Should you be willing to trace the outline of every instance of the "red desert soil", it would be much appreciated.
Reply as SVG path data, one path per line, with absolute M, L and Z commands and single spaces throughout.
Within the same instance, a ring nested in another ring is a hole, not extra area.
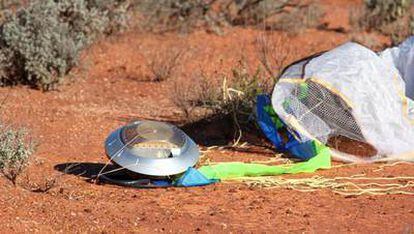
M 20 187 L 14 187 L 6 180 L 0 178 L 0 232 L 69 232 L 73 233 L 160 232 L 309 232 L 313 233 L 344 232 L 385 232 L 392 233 L 411 232 L 414 227 L 414 198 L 408 195 L 364 196 L 344 196 L 325 190 L 306 193 L 285 189 L 252 188 L 240 183 L 223 183 L 199 188 L 173 188 L 140 190 L 108 185 L 99 185 L 87 182 L 84 178 L 71 175 L 63 175 L 55 188 L 46 193 L 32 193 Z M 103 141 L 111 131 L 132 119 L 156 119 L 174 122 L 182 118 L 182 114 L 173 104 L 169 97 L 171 81 L 158 83 L 141 81 L 149 74 L 146 67 L 146 51 L 154 51 L 163 46 L 172 45 L 188 47 L 189 54 L 179 74 L 184 77 L 200 67 L 208 71 L 214 71 L 219 65 L 228 70 L 243 54 L 254 69 L 257 65 L 254 43 L 260 32 L 250 29 L 227 29 L 225 37 L 199 32 L 187 36 L 167 35 L 142 35 L 134 32 L 101 41 L 86 52 L 81 62 L 84 66 L 73 72 L 74 84 L 61 86 L 60 90 L 45 93 L 25 87 L 0 88 L 0 96 L 8 98 L 2 109 L 4 118 L 15 124 L 25 126 L 31 130 L 33 138 L 39 145 L 33 162 L 27 172 L 32 181 L 42 181 L 60 173 L 53 169 L 56 165 L 75 162 L 92 163 L 105 163 L 107 159 L 104 152 Z M 310 30 L 299 37 L 292 39 L 291 43 L 303 48 L 297 56 L 328 49 L 349 39 L 345 34 Z M 364 165 L 335 168 L 314 174 L 327 176 L 346 176 L 363 173 L 387 177 L 404 175 L 414 176 L 413 166 L 401 164 L 373 173 L 380 165 Z M 207 156 L 213 161 L 237 161 L 267 160 L 271 155 L 268 150 L 261 149 L 266 153 L 254 152 L 240 152 L 230 149 L 224 152 L 212 151 Z M 339 1 L 342 7 L 348 1 Z

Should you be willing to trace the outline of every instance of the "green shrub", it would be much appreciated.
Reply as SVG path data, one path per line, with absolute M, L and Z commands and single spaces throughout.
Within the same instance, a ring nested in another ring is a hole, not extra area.
M 5 85 L 25 84 L 45 90 L 52 88 L 61 81 L 71 68 L 77 64 L 80 52 L 104 32 L 113 32 L 115 25 L 119 25 L 118 18 L 112 22 L 110 17 L 115 17 L 116 13 L 111 16 L 108 12 L 115 9 L 118 3 L 114 0 L 110 1 L 62 0 L 64 1 L 45 0 L 32 2 L 27 8 L 22 8 L 15 13 L 7 16 L 0 32 L 0 84 Z
M 257 95 L 270 92 L 270 90 L 273 86 L 273 79 L 265 76 L 259 68 L 253 72 L 249 71 L 246 64 L 242 60 L 231 70 L 230 74 L 215 72 L 211 74 L 196 74 L 192 79 L 188 79 L 177 80 L 170 95 L 172 100 L 185 114 L 184 124 L 207 121 L 205 122 L 218 121 L 222 127 L 220 135 L 227 140 L 233 140 L 236 145 L 244 134 L 256 128 L 252 121 L 254 118 L 254 109 Z
M 0 0 L 0 10 L 6 10 L 15 8 L 21 6 L 22 2 L 26 2 L 27 1 L 13 0 Z
M 290 59 L 297 56 L 298 52 L 293 45 L 289 42 L 289 38 L 284 36 L 272 37 L 271 38 L 271 34 L 264 34 L 257 38 L 256 43 L 256 50 L 258 59 L 264 69 L 270 77 L 273 77 L 275 82 L 278 80 L 285 66 L 287 66 Z
M 365 5 L 367 14 L 365 19 L 364 19 L 370 28 L 376 28 L 395 21 L 404 17 L 408 13 L 410 8 L 412 4 L 412 0 L 365 0 Z
M 263 24 L 267 29 L 277 30 L 281 30 L 293 33 L 293 34 L 300 33 L 303 29 L 317 27 L 323 14 L 322 8 L 319 5 L 312 1 L 303 2 L 299 1 L 277 0 L 263 0 L 259 1 L 255 0 L 248 0 L 246 1 L 233 1 L 235 12 L 233 9 L 233 16 L 229 13 L 227 13 L 228 18 L 231 20 L 232 24 L 239 25 L 259 25 Z
M 16 184 L 16 180 L 18 176 L 26 167 L 28 165 L 29 159 L 34 150 L 34 145 L 28 141 L 27 137 L 27 133 L 25 129 L 20 129 L 16 130 L 5 126 L 0 124 L 0 173 L 2 174 L 14 184 Z
M 413 16 L 410 16 L 403 20 L 399 20 L 389 24 L 384 25 L 380 30 L 381 33 L 387 36 L 389 36 L 393 45 L 397 45 L 399 44 L 410 36 L 414 34 L 414 20 Z
M 15 11 L 15 10 L 23 5 L 25 1 L 13 0 L 0 0 L 0 24 L 4 22 L 6 15 L 10 13 L 9 12 Z
M 362 8 L 356 8 L 351 11 L 349 20 L 350 24 L 354 31 L 360 31 L 365 30 L 372 31 L 376 31 L 382 34 L 390 37 L 393 44 L 397 44 L 409 36 L 414 33 L 413 0 L 365 0 Z
M 87 5 L 89 9 L 96 9 L 100 12 L 105 13 L 108 19 L 108 23 L 106 26 L 105 33 L 109 34 L 127 29 L 129 25 L 128 21 L 130 20 L 130 16 L 129 12 L 130 6 L 130 1 L 126 0 L 87 0 Z
M 143 0 L 138 3 L 137 6 L 138 11 L 143 15 L 146 20 L 143 26 L 145 30 L 156 32 L 161 32 L 175 30 L 183 32 L 188 32 L 194 28 L 206 25 L 208 14 L 212 1 L 198 0 Z
M 192 112 L 198 108 L 203 108 L 208 115 L 227 115 L 232 117 L 236 125 L 246 122 L 251 114 L 254 106 L 257 95 L 263 93 L 268 93 L 273 86 L 274 80 L 263 75 L 260 69 L 250 72 L 245 63 L 241 60 L 231 71 L 230 75 L 214 73 L 209 75 L 202 73 L 198 73 L 191 79 L 181 80 L 177 80 L 174 86 L 174 90 L 171 94 L 172 101 L 186 114 L 186 118 L 192 120 Z
M 320 10 L 311 0 L 306 2 L 293 0 L 245 0 L 241 1 L 237 0 L 222 1 L 208 0 L 142 0 L 135 6 L 143 17 L 145 22 L 144 29 L 157 32 L 176 30 L 183 32 L 188 32 L 195 28 L 205 27 L 209 30 L 217 33 L 221 32 L 219 27 L 229 25 L 245 25 L 261 26 L 273 20 L 278 15 L 276 23 L 280 21 L 278 29 L 282 28 L 281 24 L 283 19 L 287 17 L 295 21 L 295 26 L 301 26 L 301 28 L 314 26 L 314 22 L 318 22 L 321 15 Z M 283 28 L 283 30 L 289 30 L 292 28 Z M 290 19 L 286 22 L 290 23 Z
M 281 13 L 279 18 L 273 22 L 268 22 L 267 25 L 268 28 L 280 30 L 288 32 L 291 35 L 296 35 L 302 33 L 306 29 L 311 28 L 315 28 L 320 25 L 320 21 L 324 14 L 323 8 L 317 4 L 310 4 L 302 7 L 298 7 L 293 9 L 287 13 Z

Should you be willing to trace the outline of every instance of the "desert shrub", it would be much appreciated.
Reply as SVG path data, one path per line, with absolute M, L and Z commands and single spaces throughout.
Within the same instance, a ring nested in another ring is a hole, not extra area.
M 324 14 L 324 12 L 320 5 L 312 1 L 284 1 L 265 0 L 261 1 L 241 1 L 236 8 L 236 15 L 230 18 L 231 22 L 236 25 L 264 25 L 265 29 L 269 30 L 280 30 L 295 34 L 301 33 L 304 29 L 317 27 L 320 23 L 320 20 Z M 237 5 L 236 0 L 234 5 Z
M 249 71 L 245 62 L 241 61 L 231 70 L 230 74 L 224 74 L 214 73 L 208 75 L 202 72 L 196 74 L 191 80 L 179 80 L 175 83 L 171 98 L 176 105 L 185 113 L 188 120 L 196 120 L 198 116 L 192 116 L 193 111 L 199 108 L 203 109 L 201 117 L 203 118 L 212 115 L 227 115 L 232 117 L 236 125 L 247 122 L 254 106 L 256 96 L 261 93 L 268 93 L 273 85 L 273 79 L 263 75 L 262 71 L 258 69 L 253 72 Z
M 203 71 L 199 71 L 193 73 L 190 77 L 178 78 L 173 79 L 172 92 L 170 92 L 170 97 L 173 102 L 180 110 L 184 112 L 186 118 L 190 120 L 194 117 L 193 115 L 193 111 L 198 108 L 205 108 L 206 112 L 209 113 L 214 112 L 221 107 L 222 92 L 220 88 L 221 85 L 216 78 L 209 75 Z
M 289 44 L 289 38 L 284 36 L 279 36 L 275 38 L 270 36 L 266 34 L 264 34 L 257 38 L 256 42 L 256 46 L 257 56 L 264 69 L 268 74 L 270 76 L 274 78 L 274 82 L 276 82 L 281 74 L 284 68 L 296 53 L 294 48 L 290 42 Z
M 28 165 L 29 159 L 34 150 L 34 145 L 28 139 L 26 130 L 22 129 L 14 129 L 0 124 L 0 173 L 8 179 L 14 184 L 16 184 L 16 179 L 26 167 Z
M 148 62 L 148 66 L 152 74 L 152 81 L 158 82 L 167 80 L 172 77 L 174 73 L 179 64 L 183 54 L 183 51 L 178 49 L 169 48 L 162 50 L 157 50 L 156 53 L 150 56 L 150 61 Z
M 186 32 L 193 28 L 198 27 L 204 24 L 207 13 L 210 8 L 210 4 L 214 1 L 194 0 L 143 0 L 137 7 L 146 19 L 144 27 L 147 30 L 159 32 L 174 30 Z
M 385 35 L 390 37 L 391 41 L 393 45 L 397 45 L 403 41 L 408 37 L 414 34 L 414 16 L 410 14 L 409 18 L 407 15 L 406 19 L 394 21 L 394 22 L 385 25 L 380 28 L 380 32 Z
M 48 0 L 44 1 L 34 1 L 28 7 L 20 9 L 14 14 L 8 15 L 0 30 L 0 84 L 4 85 L 27 84 L 45 90 L 52 88 L 57 84 L 61 82 L 64 76 L 69 72 L 71 68 L 77 64 L 80 52 L 100 35 L 111 27 L 111 21 L 108 16 L 109 6 L 99 1 L 73 0 L 67 0 L 59 1 Z
M 27 8 L 19 11 L 8 18 L 2 28 L 1 35 L 4 44 L 2 50 L 3 57 L 7 58 L 11 58 L 11 66 L 6 66 L 6 71 L 10 71 L 10 75 L 3 71 L 7 75 L 1 79 L 3 84 L 9 84 L 26 83 L 44 89 L 48 89 L 60 81 L 63 76 L 76 64 L 79 52 L 99 33 L 103 31 L 107 20 L 104 15 L 96 10 L 88 10 L 82 0 L 78 1 L 65 1 L 58 3 L 51 0 L 33 3 Z
M 0 10 L 6 10 L 15 8 L 20 6 L 25 2 L 27 1 L 13 0 L 0 0 Z
M 396 44 L 400 42 L 413 33 L 414 33 L 413 2 L 412 0 L 398 0 L 394 1 L 386 0 L 365 0 L 362 7 L 353 9 L 349 17 L 350 24 L 354 31 L 363 31 L 361 30 L 376 31 L 390 37 L 393 43 Z
M 404 17 L 408 13 L 410 8 L 412 4 L 412 0 L 392 0 L 394 1 L 386 0 L 365 0 L 366 15 L 364 20 L 368 27 L 373 28 L 377 28 L 389 23 L 393 22 Z
M 235 25 L 256 25 L 262 23 L 270 17 L 284 12 L 286 7 L 293 7 L 301 4 L 297 1 L 276 0 L 263 0 L 259 1 L 253 0 L 247 0 L 245 1 L 231 1 L 227 7 L 226 18 Z
M 19 182 L 19 186 L 20 186 L 28 191 L 36 193 L 45 193 L 57 186 L 60 178 L 60 176 L 45 177 L 40 180 L 35 180 L 27 175 L 24 175 L 22 179 L 21 178 Z
M 173 82 L 172 87 L 172 89 L 170 93 L 170 98 L 175 105 L 177 107 L 185 114 L 185 118 L 188 119 L 191 117 L 192 112 L 195 107 L 194 90 L 192 86 L 188 81 L 186 82 L 181 79 L 177 79 Z
M 6 15 L 20 7 L 25 4 L 25 1 L 13 0 L 0 0 L 0 24 L 5 21 Z
M 278 29 L 289 30 L 292 28 L 283 27 L 282 23 L 291 23 L 290 19 L 286 21 L 284 19 L 288 17 L 296 22 L 295 26 L 306 27 L 313 27 L 322 14 L 319 7 L 311 1 L 281 0 L 246 0 L 242 1 L 230 0 L 221 1 L 209 0 L 143 0 L 136 7 L 143 17 L 145 22 L 144 29 L 159 32 L 174 30 L 185 32 L 189 32 L 194 28 L 204 27 L 214 32 L 221 33 L 220 27 L 230 25 L 248 25 L 261 26 L 269 23 L 278 25 L 278 28 L 273 26 L 273 29 Z
M 256 43 L 257 58 L 261 65 L 256 70 L 252 71 L 248 68 L 245 58 L 241 58 L 237 64 L 228 73 L 221 68 L 218 68 L 212 73 L 201 71 L 193 73 L 190 77 L 185 77 L 182 79 L 175 79 L 173 85 L 173 90 L 171 93 L 171 99 L 185 114 L 187 119 L 192 120 L 199 118 L 199 116 L 193 116 L 195 111 L 200 109 L 208 111 L 201 111 L 201 117 L 208 115 L 230 115 L 236 120 L 243 124 L 247 121 L 252 113 L 257 95 L 261 93 L 270 93 L 286 65 L 301 56 L 309 51 L 301 51 L 301 54 L 289 41 L 289 37 L 281 35 L 275 32 L 262 33 L 264 34 L 257 38 Z
M 253 115 L 256 99 L 259 94 L 269 93 L 271 88 L 274 85 L 272 77 L 264 76 L 260 69 L 256 69 L 253 73 L 249 71 L 243 60 L 236 67 L 232 69 L 232 76 L 229 85 L 222 88 L 224 89 L 223 108 L 219 110 L 225 114 L 231 114 L 234 123 L 239 131 L 248 123 Z
M 87 0 L 87 5 L 89 9 L 98 9 L 98 11 L 105 13 L 108 20 L 108 24 L 106 25 L 105 32 L 109 34 L 127 29 L 129 25 L 130 15 L 129 11 L 131 6 L 130 1 L 126 0 Z
M 222 109 L 223 101 L 223 92 L 222 88 L 226 86 L 226 81 L 220 82 L 220 79 L 215 78 L 212 79 L 211 75 L 209 75 L 205 72 L 200 72 L 197 84 L 195 87 L 197 91 L 197 93 L 195 105 L 208 108 L 214 111 Z M 226 78 L 225 75 L 216 72 L 212 75 L 220 77 L 218 78 Z
M 296 35 L 302 32 L 308 28 L 314 28 L 320 25 L 320 21 L 324 13 L 324 12 L 320 5 L 313 3 L 306 6 L 293 8 L 290 12 L 281 14 L 279 19 L 266 23 L 268 28 L 280 30 L 285 31 L 292 35 Z

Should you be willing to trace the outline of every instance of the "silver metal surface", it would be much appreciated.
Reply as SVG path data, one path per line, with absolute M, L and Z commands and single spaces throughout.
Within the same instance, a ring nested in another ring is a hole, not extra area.
M 173 125 L 161 122 L 151 121 L 137 121 L 120 128 L 111 133 L 105 141 L 105 147 L 107 156 L 115 163 L 124 168 L 137 173 L 153 176 L 164 176 L 175 175 L 184 172 L 190 167 L 194 166 L 198 161 L 200 153 L 198 148 L 194 141 L 190 138 L 181 130 Z

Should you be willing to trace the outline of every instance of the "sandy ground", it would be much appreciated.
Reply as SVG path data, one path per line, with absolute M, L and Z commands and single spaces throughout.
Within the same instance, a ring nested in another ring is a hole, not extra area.
M 0 179 L 0 232 L 62 232 L 81 233 L 85 232 L 102 233 L 131 232 L 267 232 L 322 233 L 343 232 L 412 233 L 414 229 L 414 197 L 407 195 L 363 196 L 344 196 L 325 190 L 303 193 L 296 190 L 252 187 L 239 183 L 224 183 L 198 188 L 175 188 L 142 190 L 90 183 L 83 177 L 72 175 L 59 176 L 58 184 L 47 193 L 33 193 L 19 186 L 13 187 L 6 179 Z M 38 145 L 34 160 L 26 174 L 34 182 L 41 182 L 60 174 L 54 167 L 61 164 L 77 162 L 94 164 L 107 162 L 103 146 L 106 136 L 114 129 L 133 119 L 154 119 L 174 122 L 183 118 L 183 113 L 170 101 L 172 81 L 158 82 L 147 81 L 150 74 L 146 65 L 148 59 L 157 49 L 168 46 L 184 48 L 188 51 L 176 76 L 188 77 L 199 68 L 212 72 L 217 69 L 229 70 L 242 55 L 253 69 L 258 66 L 255 42 L 262 32 L 253 29 L 233 28 L 225 30 L 225 36 L 219 36 L 200 31 L 187 35 L 143 35 L 137 32 L 132 32 L 102 40 L 84 53 L 80 67 L 74 70 L 70 76 L 75 82 L 61 86 L 59 90 L 46 93 L 24 87 L 0 88 L 0 97 L 8 97 L 2 109 L 4 118 L 15 125 L 27 127 Z M 329 49 L 350 39 L 347 34 L 330 31 L 309 30 L 289 41 L 300 50 L 292 59 L 311 53 Z M 315 173 L 315 175 L 333 176 L 348 176 L 363 173 L 382 177 L 402 176 L 414 176 L 413 166 L 402 164 L 376 171 L 381 164 L 343 167 Z M 225 151 L 211 150 L 207 157 L 214 161 L 226 161 L 231 160 L 246 161 L 254 159 L 265 160 L 274 154 L 263 148 L 257 152 L 249 153 L 229 149 Z M 342 13 L 347 1 L 338 1 L 338 5 L 329 5 L 331 10 L 326 19 L 332 27 L 347 26 L 334 16 Z M 281 36 L 277 32 L 273 37 Z

